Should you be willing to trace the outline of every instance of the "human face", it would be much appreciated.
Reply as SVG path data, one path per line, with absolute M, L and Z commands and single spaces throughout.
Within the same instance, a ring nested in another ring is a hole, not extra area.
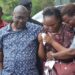
M 14 12 L 13 15 L 13 20 L 14 24 L 17 29 L 21 29 L 25 27 L 28 17 L 25 12 L 21 11 L 22 12 Z
M 73 16 L 69 22 L 69 24 L 73 27 L 75 27 L 75 16 Z
M 56 29 L 58 25 L 58 21 L 57 21 L 55 16 L 45 16 L 43 20 L 44 27 L 46 31 L 52 32 L 56 32 Z
M 72 17 L 66 14 L 64 16 L 63 14 L 63 18 L 62 16 L 64 22 L 67 24 L 69 24 L 69 22 L 71 18 Z

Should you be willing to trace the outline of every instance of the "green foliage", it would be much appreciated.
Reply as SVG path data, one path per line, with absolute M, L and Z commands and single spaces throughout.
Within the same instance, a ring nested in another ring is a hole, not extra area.
M 11 15 L 14 8 L 16 6 L 19 4 L 19 0 L 0 0 L 0 5 L 3 9 L 3 11 L 5 15 L 4 14 L 3 19 L 8 21 L 12 19 L 13 18 L 9 15 Z M 32 15 L 33 15 L 44 8 L 44 7 L 49 6 L 53 6 L 54 4 L 54 0 L 32 0 L 32 7 L 33 5 L 32 10 Z
M 0 0 L 0 4 L 3 9 L 5 14 L 9 14 L 13 12 L 12 11 L 16 5 L 18 5 L 19 0 Z
M 11 15 L 14 8 L 14 7 L 18 5 L 19 1 L 20 0 L 0 0 L 0 5 L 3 9 L 4 14 L 2 18 L 7 21 L 11 21 L 12 20 L 12 16 Z
M 32 0 L 33 5 L 32 10 L 32 15 L 33 15 L 44 8 L 48 6 L 53 6 L 54 4 L 54 0 Z
M 3 15 L 2 19 L 3 17 L 3 21 L 4 20 L 8 22 L 12 21 L 12 16 L 8 15 Z

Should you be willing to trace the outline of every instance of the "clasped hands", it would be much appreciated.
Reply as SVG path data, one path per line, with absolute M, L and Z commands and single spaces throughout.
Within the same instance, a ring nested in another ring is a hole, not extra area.
M 44 38 L 45 42 L 51 44 L 52 44 L 53 40 L 54 42 L 53 35 L 53 34 L 48 32 Z M 47 51 L 46 57 L 47 55 L 47 59 L 51 60 L 54 59 L 53 54 L 52 50 L 51 52 L 50 50 L 48 53 Z M 43 43 L 42 33 L 40 33 L 38 37 L 38 39 L 39 43 Z

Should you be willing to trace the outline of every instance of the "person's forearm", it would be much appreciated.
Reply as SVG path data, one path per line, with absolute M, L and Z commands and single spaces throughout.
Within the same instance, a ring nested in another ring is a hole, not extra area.
M 38 54 L 41 59 L 44 60 L 46 59 L 46 54 L 42 43 L 39 43 L 39 45 Z
M 3 52 L 0 52 L 0 62 L 3 62 Z
M 2 70 L 3 66 L 3 52 L 1 50 L 0 55 L 0 70 Z
M 3 68 L 3 62 L 0 62 L 0 70 L 4 69 Z
M 55 48 L 58 52 L 67 50 L 68 49 L 62 46 L 62 45 L 55 41 L 52 41 L 51 45 Z
M 53 53 L 53 57 L 57 59 L 67 59 L 75 57 L 75 50 L 67 49 L 66 51 L 56 52 L 58 53 Z

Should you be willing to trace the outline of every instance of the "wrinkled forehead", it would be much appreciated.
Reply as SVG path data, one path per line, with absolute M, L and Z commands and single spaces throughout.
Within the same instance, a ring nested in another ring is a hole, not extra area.
M 20 11 L 22 12 L 14 12 L 13 16 L 17 15 L 18 16 L 26 16 L 27 14 L 27 13 Z
M 27 15 L 28 11 L 24 6 L 20 5 L 16 7 L 15 6 L 14 12 L 13 10 L 14 15 Z
M 14 13 L 14 14 L 19 15 L 25 15 L 26 14 L 27 16 L 27 13 L 22 11 L 17 11 L 15 12 Z

